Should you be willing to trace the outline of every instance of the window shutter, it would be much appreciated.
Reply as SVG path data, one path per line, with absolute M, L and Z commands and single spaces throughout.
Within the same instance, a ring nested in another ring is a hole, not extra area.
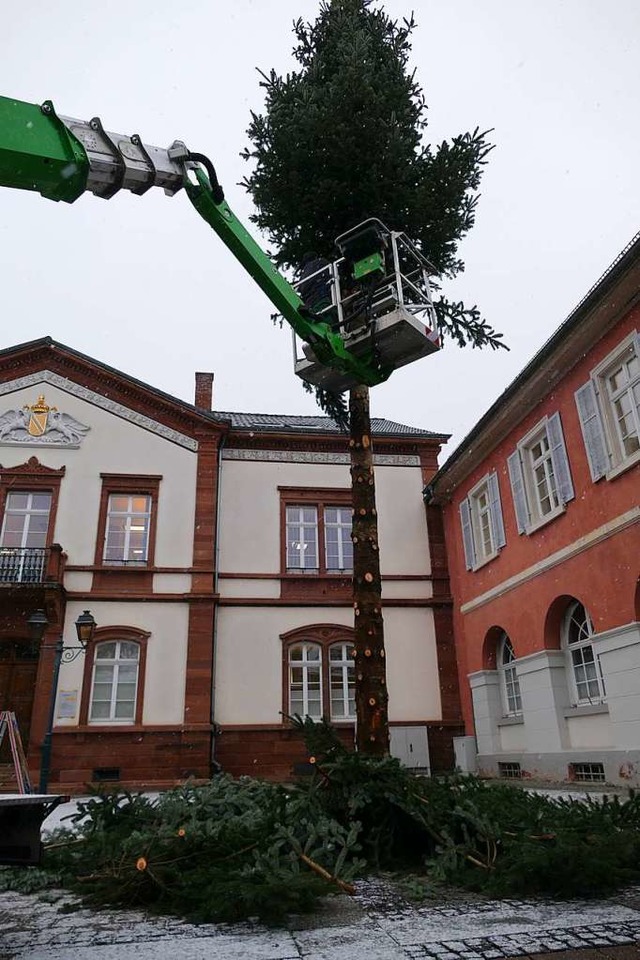
M 506 540 L 501 505 L 497 473 L 493 472 L 488 476 L 488 487 L 490 506 L 490 513 L 494 542 L 495 546 L 499 548 L 505 546 Z
M 466 497 L 460 504 L 460 513 L 466 568 L 469 570 L 475 566 L 475 553 L 469 501 Z
M 598 406 L 594 383 L 590 380 L 574 394 L 579 414 L 583 436 L 592 478 L 594 482 L 604 476 L 609 468 L 609 458 L 603 425 Z
M 519 451 L 516 449 L 513 454 L 508 457 L 507 461 L 518 528 L 519 533 L 526 533 L 529 522 L 529 512 L 526 497 L 522 467 Z
M 550 446 L 550 450 L 559 497 L 562 503 L 566 503 L 575 497 L 571 476 L 569 462 L 563 435 L 560 415 L 557 411 L 547 420 L 547 430 Z

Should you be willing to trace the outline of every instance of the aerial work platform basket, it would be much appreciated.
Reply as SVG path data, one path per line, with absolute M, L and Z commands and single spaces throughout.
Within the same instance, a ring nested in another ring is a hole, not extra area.
M 388 374 L 399 367 L 436 352 L 441 347 L 438 326 L 428 277 L 436 271 L 403 233 L 389 230 L 378 219 L 369 219 L 337 238 L 336 245 L 342 256 L 330 264 L 317 258 L 311 265 L 318 268 L 304 274 L 295 285 L 302 299 L 340 334 L 348 351 L 357 357 L 373 357 L 380 369 Z M 335 393 L 340 393 L 356 385 L 353 375 L 321 363 L 310 344 L 301 342 L 293 333 L 295 373 L 307 382 Z

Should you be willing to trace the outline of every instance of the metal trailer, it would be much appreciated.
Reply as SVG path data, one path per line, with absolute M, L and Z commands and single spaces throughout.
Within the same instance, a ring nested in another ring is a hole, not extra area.
M 42 855 L 41 828 L 43 822 L 57 806 L 70 800 L 70 796 L 62 795 L 32 794 L 0 794 L 0 864 L 15 866 L 36 866 L 40 863 Z

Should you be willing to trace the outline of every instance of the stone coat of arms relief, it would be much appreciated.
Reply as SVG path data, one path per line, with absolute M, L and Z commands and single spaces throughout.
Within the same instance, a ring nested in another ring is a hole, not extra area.
M 26 405 L 19 409 L 8 410 L 0 415 L 0 444 L 56 446 L 65 447 L 78 447 L 90 428 L 68 414 L 60 411 L 54 406 L 49 406 L 45 400 L 45 396 L 41 393 L 33 405 Z

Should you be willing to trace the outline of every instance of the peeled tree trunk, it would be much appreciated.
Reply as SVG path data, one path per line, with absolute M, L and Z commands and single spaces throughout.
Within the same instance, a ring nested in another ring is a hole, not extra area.
M 353 510 L 352 536 L 354 559 L 354 574 L 353 581 L 355 641 L 355 689 L 357 724 L 357 751 L 370 756 L 385 756 L 389 753 L 388 701 L 381 593 L 381 583 L 373 459 L 369 405 L 369 389 L 365 386 L 358 386 L 350 391 L 350 445 Z

